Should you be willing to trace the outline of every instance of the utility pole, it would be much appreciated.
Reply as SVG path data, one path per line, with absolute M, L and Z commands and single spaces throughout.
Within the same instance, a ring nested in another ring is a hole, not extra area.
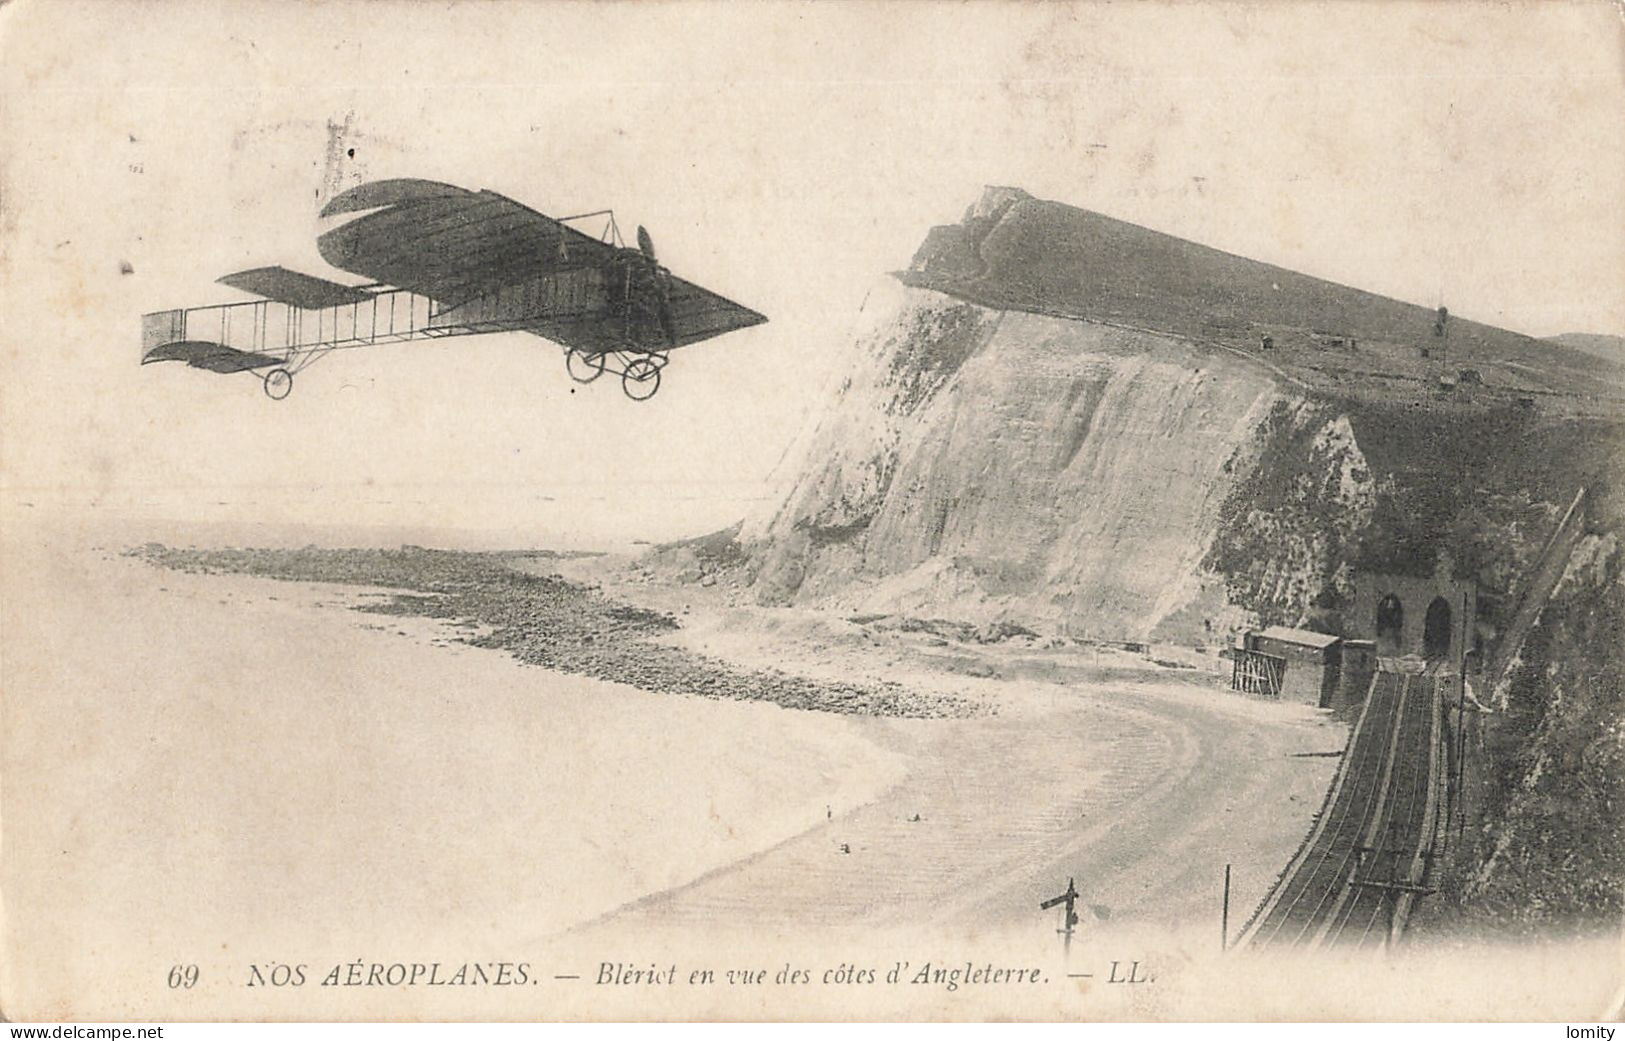
M 1440 340 L 1440 350 L 1441 362 L 1440 372 L 1441 376 L 1448 372 L 1448 327 L 1449 315 L 1448 308 L 1441 304 L 1437 310 L 1437 317 L 1434 329 L 1434 336 Z
M 1225 867 L 1221 920 L 1221 951 L 1228 950 L 1228 918 L 1231 883 L 1231 864 L 1227 863 Z
M 1458 710 L 1457 742 L 1456 799 L 1457 841 L 1459 845 L 1464 835 L 1466 809 L 1463 787 L 1464 783 L 1466 753 L 1465 736 L 1465 704 L 1463 703 Z
M 1466 749 L 1465 742 L 1465 725 L 1467 682 L 1467 650 L 1468 632 L 1474 621 L 1467 616 L 1467 594 L 1463 591 L 1461 613 L 1462 625 L 1460 665 L 1459 669 L 1460 683 L 1457 714 L 1455 799 L 1458 845 L 1463 837 L 1466 811 L 1464 785 Z

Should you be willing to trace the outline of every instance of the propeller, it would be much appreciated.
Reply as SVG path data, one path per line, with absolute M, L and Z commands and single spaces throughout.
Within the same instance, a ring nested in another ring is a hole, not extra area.
M 658 262 L 652 238 L 644 226 L 638 225 L 637 233 L 638 248 L 649 263 L 651 276 L 656 288 L 658 307 L 658 321 L 670 347 L 677 346 L 670 299 L 671 286 L 669 273 Z

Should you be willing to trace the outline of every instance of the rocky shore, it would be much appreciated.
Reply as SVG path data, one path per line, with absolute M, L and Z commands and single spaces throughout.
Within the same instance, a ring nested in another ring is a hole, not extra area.
M 681 626 L 677 617 L 610 599 L 593 587 L 552 576 L 523 573 L 512 566 L 517 559 L 533 561 L 538 554 L 476 553 L 405 547 L 398 550 L 336 549 L 179 549 L 151 543 L 129 552 L 155 566 L 195 573 L 238 574 L 301 582 L 324 582 L 389 590 L 387 597 L 355 607 L 365 612 L 438 618 L 468 631 L 458 639 L 473 646 L 504 650 L 525 663 L 627 684 L 652 692 L 771 702 L 786 708 L 908 718 L 966 717 L 990 713 L 989 705 L 948 693 L 915 691 L 893 682 L 863 683 L 820 681 L 774 669 L 744 671 L 717 659 L 661 643 L 657 637 Z

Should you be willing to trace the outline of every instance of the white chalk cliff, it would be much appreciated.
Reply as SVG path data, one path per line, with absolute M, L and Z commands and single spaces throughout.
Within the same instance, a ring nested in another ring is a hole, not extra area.
M 1274 359 L 1236 347 L 1266 329 L 1284 340 L 1331 324 L 1346 336 L 1388 341 L 1431 334 L 1432 312 L 1229 255 L 1009 189 L 989 189 L 958 225 L 932 230 L 908 271 L 884 278 L 868 295 L 842 373 L 781 470 L 779 493 L 739 531 L 757 600 L 978 622 L 1011 621 L 1074 637 L 1219 643 L 1254 621 L 1301 623 L 1346 591 L 1352 557 L 1382 494 L 1406 483 L 1406 459 L 1371 460 L 1359 434 L 1391 425 L 1379 407 L 1358 407 L 1284 372 Z M 1523 349 L 1529 338 L 1463 322 L 1455 348 L 1465 356 L 1473 343 L 1486 367 Z

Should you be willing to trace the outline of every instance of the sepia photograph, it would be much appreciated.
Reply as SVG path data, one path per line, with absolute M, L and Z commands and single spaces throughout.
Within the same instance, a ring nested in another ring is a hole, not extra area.
M 0 1009 L 7 1023 L 1054 1022 L 1558 1022 L 1605 1041 L 1625 1009 L 1625 10 L 1616 2 L 974 2 L 11 0 L 0 7 Z

